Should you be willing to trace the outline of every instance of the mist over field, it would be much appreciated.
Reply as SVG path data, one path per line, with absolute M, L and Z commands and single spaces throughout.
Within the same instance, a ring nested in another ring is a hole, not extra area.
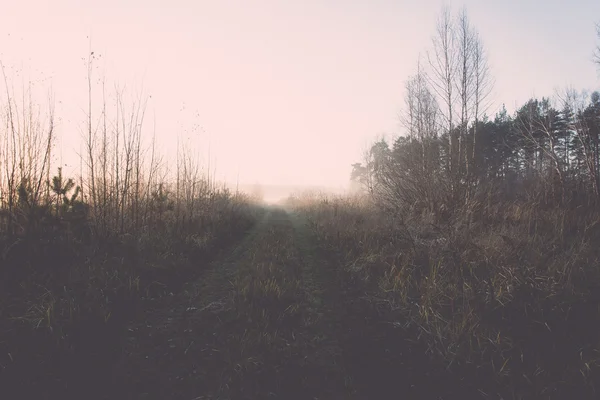
M 600 3 L 596 1 L 462 1 L 451 4 L 378 0 L 363 2 L 316 1 L 101 1 L 8 2 L 0 15 L 0 399 L 596 399 L 600 377 Z

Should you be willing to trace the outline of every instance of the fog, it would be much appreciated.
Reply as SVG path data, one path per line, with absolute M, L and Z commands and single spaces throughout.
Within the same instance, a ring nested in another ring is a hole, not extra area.
M 81 135 L 86 126 L 88 94 L 87 78 L 90 52 L 95 52 L 92 71 L 93 115 L 99 117 L 103 89 L 110 108 L 117 91 L 125 92 L 125 105 L 147 100 L 143 134 L 148 138 L 155 132 L 161 153 L 174 160 L 178 143 L 193 151 L 219 180 L 234 184 L 346 186 L 351 167 L 375 136 L 392 137 L 402 133 L 397 116 L 403 100 L 405 79 L 416 70 L 416 60 L 429 48 L 440 1 L 409 2 L 380 0 L 368 2 L 308 1 L 298 3 L 275 1 L 164 2 L 156 1 L 107 1 L 100 3 L 59 0 L 51 3 L 37 1 L 9 2 L 0 16 L 0 56 L 9 84 L 18 94 L 31 81 L 34 100 L 46 109 L 50 90 L 54 99 L 58 150 L 54 163 L 65 165 L 70 174 L 77 174 L 80 167 Z M 455 7 L 465 4 L 487 47 L 496 84 L 488 114 L 493 115 L 505 100 L 509 111 L 532 95 L 550 95 L 556 86 L 592 87 L 598 77 L 590 60 L 594 42 L 594 18 L 600 14 L 600 3 L 589 0 L 564 10 L 561 2 L 479 1 L 454 2 Z M 561 48 L 561 58 L 551 56 L 555 48 Z M 542 67 L 536 61 L 553 59 Z M 544 15 L 536 15 L 543 5 Z

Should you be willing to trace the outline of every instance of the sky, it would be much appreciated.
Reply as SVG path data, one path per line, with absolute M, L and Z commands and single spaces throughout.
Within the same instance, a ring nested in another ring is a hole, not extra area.
M 148 96 L 144 129 L 149 136 L 155 131 L 162 151 L 171 157 L 177 147 L 177 136 L 213 166 L 220 180 L 273 185 L 346 186 L 353 162 L 359 161 L 367 145 L 378 137 L 393 137 L 401 132 L 397 116 L 402 107 L 405 81 L 416 69 L 417 59 L 430 49 L 436 18 L 444 3 L 456 10 L 465 5 L 473 25 L 480 31 L 496 83 L 490 116 L 505 102 L 509 112 L 532 96 L 546 96 L 563 87 L 595 89 L 600 86 L 596 69 L 591 61 L 596 42 L 594 23 L 600 21 L 600 0 L 471 0 L 450 2 L 419 0 L 238 0 L 200 0 L 4 1 L 0 15 L 0 57 L 11 85 L 32 82 L 40 103 L 47 104 L 49 87 L 53 92 L 61 161 L 76 170 L 81 131 L 86 119 L 88 55 L 91 49 L 98 58 L 93 71 L 95 95 L 102 90 L 97 79 L 104 76 L 108 93 L 124 86 L 131 97 Z

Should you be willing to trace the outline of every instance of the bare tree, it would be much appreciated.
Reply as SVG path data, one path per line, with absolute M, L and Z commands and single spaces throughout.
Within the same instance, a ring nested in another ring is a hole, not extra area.
M 465 163 L 467 176 L 469 174 L 469 158 L 466 151 L 464 141 L 467 136 L 469 127 L 469 122 L 472 111 L 472 99 L 474 92 L 474 51 L 475 33 L 471 27 L 465 7 L 458 14 L 457 22 L 456 37 L 457 68 L 456 81 L 456 85 L 460 102 L 460 132 L 458 138 L 458 173 L 461 174 L 462 170 L 463 157 Z
M 93 127 L 92 110 L 92 106 L 93 102 L 92 97 L 92 81 L 93 61 L 95 60 L 94 53 L 90 47 L 87 64 L 88 105 L 87 121 L 85 143 L 87 156 L 86 160 L 88 164 L 88 169 L 90 176 L 90 182 L 89 193 L 91 197 L 91 203 L 95 213 L 97 209 L 96 172 L 95 159 L 96 137 L 97 130 Z M 95 219 L 97 220 L 97 214 Z
M 594 60 L 596 64 L 600 67 L 600 43 L 599 43 L 596 48 L 594 56 Z M 599 22 L 596 26 L 597 34 L 599 40 L 600 38 L 600 24 Z
M 567 127 L 571 132 L 579 144 L 583 155 L 583 162 L 587 170 L 590 179 L 594 194 L 597 198 L 600 194 L 600 188 L 598 184 L 597 157 L 595 146 L 597 139 L 597 134 L 591 128 L 588 120 L 585 118 L 584 111 L 588 104 L 586 99 L 587 97 L 585 93 L 581 93 L 572 88 L 568 88 L 557 94 L 558 100 L 563 109 L 571 115 L 567 120 Z
M 32 84 L 23 87 L 20 100 L 8 83 L 4 65 L 0 62 L 0 69 L 5 86 L 6 102 L 3 106 L 4 110 L 0 115 L 0 119 L 2 126 L 2 133 L 0 140 L 1 163 L 0 168 L 0 208 L 4 210 L 6 229 L 9 236 L 18 233 L 27 233 L 38 225 L 43 210 L 40 206 L 48 204 L 49 194 L 46 183 L 50 174 L 51 156 L 54 139 L 54 100 L 50 94 L 48 112 L 42 117 L 41 108 L 32 100 Z
M 427 54 L 431 72 L 428 76 L 432 89 L 440 99 L 444 107 L 442 113 L 449 138 L 449 144 L 447 164 L 447 169 L 452 177 L 455 168 L 454 153 L 455 142 L 453 135 L 454 121 L 453 121 L 455 97 L 453 87 L 456 71 L 457 57 L 456 59 L 454 27 L 449 7 L 444 7 L 437 21 L 436 32 L 433 38 L 433 54 Z
M 425 74 L 419 61 L 417 68 L 417 74 L 409 78 L 405 85 L 405 107 L 403 111 L 400 115 L 400 121 L 406 129 L 410 138 L 418 140 L 421 145 L 421 164 L 423 172 L 428 171 L 428 166 L 432 160 L 428 152 L 428 148 L 432 140 L 437 137 L 437 133 L 439 122 L 439 106 L 435 97 L 429 88 Z
M 477 169 L 477 131 L 480 114 L 485 112 L 490 106 L 489 98 L 494 86 L 494 80 L 490 73 L 487 54 L 479 34 L 475 32 L 473 40 L 474 89 L 473 110 L 474 118 L 473 133 L 472 158 L 473 170 Z

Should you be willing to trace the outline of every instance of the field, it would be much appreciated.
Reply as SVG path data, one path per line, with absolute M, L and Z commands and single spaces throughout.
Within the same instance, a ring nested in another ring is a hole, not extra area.
M 306 198 L 281 207 L 246 208 L 245 218 L 217 243 L 202 252 L 197 243 L 156 261 L 156 254 L 135 246 L 116 264 L 117 245 L 87 260 L 80 254 L 67 256 L 61 291 L 56 273 L 51 279 L 38 270 L 4 301 L 2 324 L 2 386 L 13 398 L 242 399 L 275 398 L 287 399 L 450 398 L 593 398 L 598 375 L 597 361 L 598 302 L 596 269 L 589 267 L 597 262 L 597 227 L 558 210 L 523 209 L 515 205 L 496 214 L 485 210 L 486 224 L 458 219 L 439 227 L 422 219 L 397 221 L 383 215 L 365 198 Z M 34 284 L 44 281 L 43 290 L 24 292 L 27 283 Z M 77 260 L 85 267 L 66 269 Z M 136 262 L 137 268 L 123 268 L 127 262 Z M 37 257 L 40 268 L 45 258 Z
M 523 99 L 524 93 L 549 89 L 549 79 L 570 82 L 558 61 L 573 68 L 585 58 L 572 35 L 589 22 L 591 5 L 582 14 L 534 15 L 539 43 L 531 36 L 525 8 L 493 12 L 485 26 L 510 26 L 510 35 L 528 40 L 508 40 L 503 28 L 495 42 L 512 42 L 492 58 L 465 8 L 442 7 L 432 27 L 429 46 L 417 55 L 418 31 L 426 25 L 413 6 L 393 11 L 390 2 L 359 13 L 358 4 L 326 5 L 323 10 L 280 9 L 224 5 L 218 18 L 208 11 L 221 2 L 191 2 L 168 10 L 161 7 L 90 8 L 65 6 L 29 7 L 1 40 L 13 43 L 0 63 L 0 399 L 363 400 L 378 399 L 599 399 L 600 381 L 600 93 L 591 79 L 593 67 L 600 67 L 600 47 L 586 49 L 588 68 L 571 69 L 592 90 L 556 89 L 551 97 Z M 123 69 L 112 74 L 98 49 L 113 46 L 92 44 L 92 20 L 96 17 L 100 37 L 112 37 Z M 85 83 L 66 64 L 76 59 L 57 51 L 87 37 Z M 509 111 L 496 96 L 492 59 L 501 73 L 502 91 L 521 100 Z M 4 61 L 10 52 L 41 56 L 33 81 L 31 64 Z M 383 129 L 390 120 L 380 114 L 400 100 L 397 128 Z M 369 132 L 383 132 L 359 154 L 357 144 Z M 50 91 L 56 73 L 65 91 Z M 117 82 L 131 72 L 135 78 L 131 85 Z M 401 88 L 396 74 L 409 73 Z M 123 23 L 113 24 L 106 15 L 122 18 Z M 143 89 L 147 71 L 151 96 Z M 534 60 L 528 70 L 522 55 Z

